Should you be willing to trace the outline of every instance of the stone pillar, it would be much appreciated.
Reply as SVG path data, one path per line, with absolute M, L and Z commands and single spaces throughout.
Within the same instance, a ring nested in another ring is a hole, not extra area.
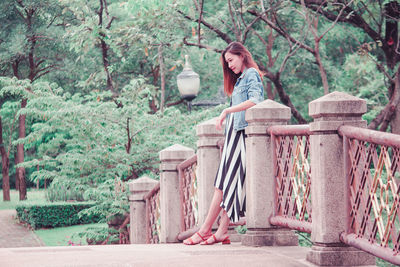
M 197 174 L 198 210 L 199 218 L 198 225 L 202 225 L 207 215 L 214 192 L 214 181 L 220 162 L 220 150 L 217 144 L 217 142 L 224 138 L 224 131 L 217 131 L 215 126 L 216 118 L 204 122 L 197 125 L 197 135 L 199 139 L 197 143 L 198 150 L 197 151 Z
M 194 150 L 181 145 L 176 144 L 161 151 L 159 154 L 161 162 L 160 171 L 160 195 L 161 229 L 160 239 L 161 243 L 171 243 L 178 242 L 177 235 L 179 234 L 181 227 L 181 211 L 179 187 L 179 180 L 177 166 L 178 165 L 185 160 L 194 155 Z
M 144 198 L 159 182 L 146 176 L 144 176 L 136 180 L 129 182 L 129 186 L 130 194 L 129 198 L 130 206 L 130 240 L 131 244 L 142 244 L 146 243 L 146 204 Z
M 245 131 L 247 135 L 246 142 L 246 223 L 248 231 L 242 238 L 242 244 L 249 246 L 291 245 L 298 245 L 298 240 L 293 231 L 281 229 L 270 225 L 269 218 L 275 213 L 274 202 L 275 194 L 273 165 L 273 153 L 271 145 L 271 139 L 267 132 L 268 127 L 274 125 L 285 125 L 290 120 L 291 116 L 290 108 L 271 100 L 267 100 L 254 106 L 246 111 L 246 120 L 249 124 Z
M 371 264 L 375 263 L 374 257 L 362 251 L 346 246 L 340 242 L 339 235 L 347 229 L 348 216 L 347 211 L 348 199 L 347 195 L 348 189 L 344 164 L 343 139 L 338 135 L 337 128 L 342 125 L 350 125 L 360 127 L 366 127 L 366 121 L 362 120 L 362 115 L 367 111 L 366 101 L 341 92 L 333 92 L 309 103 L 309 115 L 314 118 L 314 122 L 310 124 L 310 129 L 313 133 L 310 138 L 311 151 L 311 192 L 312 214 L 312 232 L 311 237 L 313 244 L 312 249 L 307 256 L 307 260 L 317 265 L 330 266 L 353 266 Z

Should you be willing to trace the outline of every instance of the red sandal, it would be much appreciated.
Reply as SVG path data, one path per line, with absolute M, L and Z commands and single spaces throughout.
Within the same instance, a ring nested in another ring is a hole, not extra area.
M 212 237 L 214 241 L 208 242 L 208 239 L 203 242 L 199 243 L 202 245 L 211 245 L 222 242 L 222 245 L 226 245 L 231 244 L 231 242 L 228 235 L 227 237 L 226 237 L 222 240 L 217 240 L 217 239 L 213 233 L 212 236 L 210 237 Z
M 186 245 L 194 245 L 198 244 L 203 241 L 204 242 L 208 240 L 208 238 L 212 235 L 210 234 L 202 235 L 198 232 L 197 231 L 194 235 L 198 234 L 197 235 L 202 239 L 200 241 L 196 242 L 193 241 L 192 237 L 190 237 L 184 240 L 183 243 Z

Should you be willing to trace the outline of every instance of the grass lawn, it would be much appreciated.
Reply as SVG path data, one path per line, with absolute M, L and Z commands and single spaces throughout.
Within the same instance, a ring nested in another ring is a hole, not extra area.
M 46 246 L 58 246 L 79 245 L 87 245 L 86 240 L 80 239 L 77 235 L 77 233 L 85 231 L 88 227 L 108 225 L 106 224 L 88 224 L 84 225 L 77 225 L 66 227 L 60 227 L 48 229 L 41 229 L 33 231 L 40 237 L 40 239 L 44 242 Z
M 10 201 L 3 201 L 3 192 L 4 191 L 0 190 L 0 210 L 15 209 L 15 206 L 20 203 L 18 191 L 14 190 L 10 190 Z M 45 196 L 45 190 L 28 189 L 27 194 L 27 200 L 23 201 L 30 202 L 37 202 L 46 201 Z

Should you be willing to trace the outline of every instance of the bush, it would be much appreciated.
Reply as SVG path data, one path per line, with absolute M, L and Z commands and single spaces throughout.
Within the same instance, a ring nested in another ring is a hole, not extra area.
M 67 226 L 79 224 L 97 223 L 101 218 L 97 216 L 88 216 L 84 214 L 80 216 L 79 212 L 83 210 L 94 206 L 96 204 L 87 202 L 83 203 L 68 203 L 62 202 L 64 203 L 28 204 L 20 204 L 16 206 L 17 214 L 20 221 L 28 224 L 34 229 L 50 227 L 54 227 Z
M 120 241 L 119 235 L 119 231 L 113 228 L 111 228 L 107 225 L 97 225 L 86 228 L 85 231 L 74 234 L 73 237 L 79 239 L 85 238 L 87 243 L 90 245 L 113 244 L 118 244 Z
M 86 187 L 78 183 L 80 182 L 74 183 L 77 181 L 73 180 L 72 181 L 66 180 L 58 180 L 56 181 L 51 183 L 46 192 L 46 199 L 51 202 L 56 202 L 79 201 L 81 202 L 85 200 L 83 196 Z M 91 200 L 86 200 L 89 201 Z

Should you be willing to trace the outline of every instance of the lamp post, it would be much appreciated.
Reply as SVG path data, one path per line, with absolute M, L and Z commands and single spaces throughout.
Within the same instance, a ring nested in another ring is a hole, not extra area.
M 182 98 L 186 100 L 188 104 L 188 109 L 190 113 L 191 111 L 191 101 L 195 98 L 196 98 L 199 91 L 200 85 L 200 79 L 198 74 L 192 70 L 192 68 L 189 62 L 189 56 L 185 54 L 185 65 L 183 70 L 177 77 L 177 84 L 181 97 Z

